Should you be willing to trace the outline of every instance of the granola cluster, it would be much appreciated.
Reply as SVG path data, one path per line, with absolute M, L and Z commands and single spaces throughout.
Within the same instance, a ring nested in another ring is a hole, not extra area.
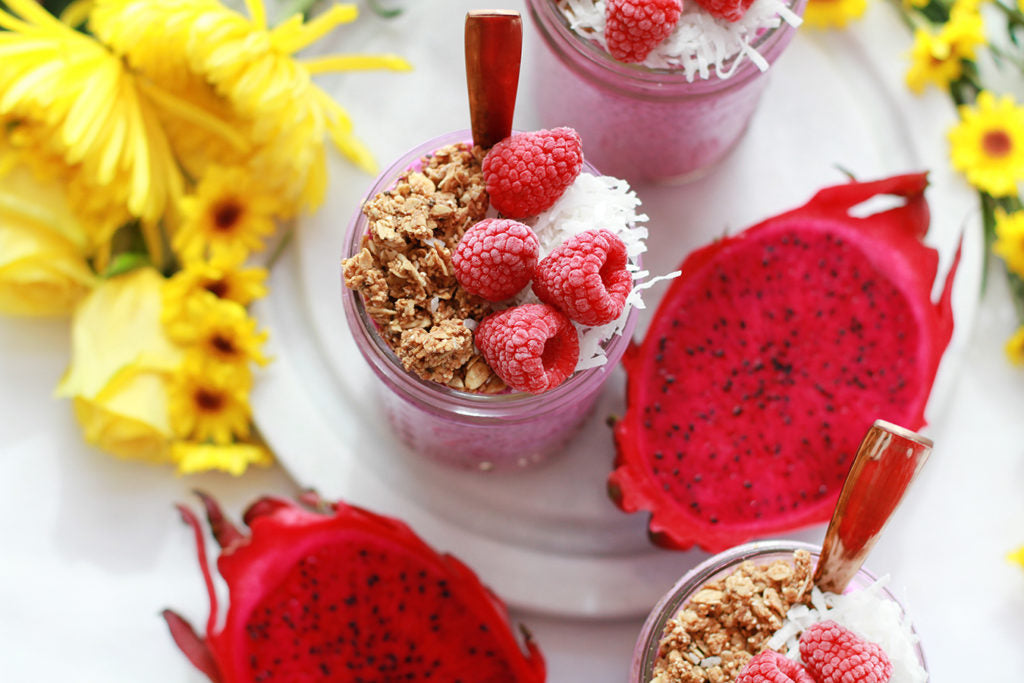
M 506 387 L 474 349 L 473 335 L 465 320 L 480 321 L 491 309 L 487 301 L 467 293 L 458 284 L 451 266 L 451 255 L 466 229 L 485 217 L 489 204 L 481 168 L 484 150 L 463 144 L 445 146 L 422 160 L 422 169 L 408 172 L 392 188 L 376 195 L 362 207 L 369 224 L 359 253 L 343 261 L 344 285 L 361 293 L 367 312 L 378 327 L 378 331 L 408 370 L 421 378 L 462 390 L 489 393 L 502 392 Z
M 764 566 L 745 561 L 730 575 L 707 584 L 693 596 L 680 613 L 666 623 L 651 683 L 726 683 L 734 680 L 753 656 L 763 650 L 771 636 L 782 626 L 786 613 L 793 604 L 809 602 L 812 583 L 812 567 L 810 554 L 803 550 L 796 550 L 791 563 L 780 559 Z

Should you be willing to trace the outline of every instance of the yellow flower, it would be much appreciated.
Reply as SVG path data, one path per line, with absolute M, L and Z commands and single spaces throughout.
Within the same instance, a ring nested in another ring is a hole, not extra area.
M 1009 95 L 997 100 L 990 91 L 982 91 L 977 98 L 976 106 L 964 105 L 959 108 L 961 122 L 949 132 L 952 165 L 958 170 L 965 173 L 969 182 L 979 189 L 996 197 L 1004 197 L 1016 194 L 1018 181 L 1024 178 L 1024 108 L 1018 107 Z
M 42 146 L 39 152 L 61 158 L 106 206 L 123 207 L 153 227 L 169 202 L 175 202 L 182 189 L 183 180 L 149 98 L 157 89 L 134 77 L 121 59 L 91 37 L 66 26 L 32 0 L 10 0 L 5 4 L 14 14 L 0 10 L 0 42 L 0 118 L 40 129 L 32 138 Z M 152 254 L 159 260 L 159 241 L 151 229 L 146 234 Z
M 160 319 L 162 278 L 153 268 L 141 268 L 103 282 L 79 304 L 72 321 L 72 349 L 70 366 L 57 388 L 56 395 L 73 399 L 76 416 L 82 427 L 86 441 L 118 456 L 164 462 L 169 456 L 169 441 L 172 435 L 168 412 L 167 378 L 181 363 L 182 353 L 165 335 Z
M 958 22 L 963 16 L 978 15 L 980 11 L 980 6 L 984 0 L 953 0 L 950 10 L 950 22 Z M 926 1 L 921 6 L 927 5 Z
M 1024 567 L 1024 547 L 1021 547 L 1007 556 L 1009 560 L 1018 564 Z
M 105 249 L 116 230 L 133 219 L 120 193 L 109 188 L 97 188 L 82 170 L 82 164 L 70 165 L 58 154 L 52 150 L 53 133 L 43 125 L 24 120 L 4 119 L 0 116 L 0 151 L 4 148 L 26 166 L 40 182 L 63 186 L 66 204 L 84 231 L 81 244 L 84 255 L 94 259 L 94 270 L 101 271 L 107 266 Z M 1 131 L 6 128 L 6 139 Z M 155 232 L 149 236 L 157 239 Z
M 231 254 L 220 254 L 209 261 L 194 261 L 186 263 L 182 269 L 169 278 L 164 288 L 164 299 L 163 318 L 166 324 L 171 324 L 187 315 L 187 311 L 197 306 L 203 306 L 210 296 L 235 302 L 245 307 L 253 301 L 266 295 L 265 281 L 269 273 L 263 268 L 243 268 L 243 259 Z
M 247 368 L 224 364 L 213 363 L 199 355 L 190 354 L 174 377 L 171 390 L 170 417 L 175 434 L 184 439 L 189 439 L 199 442 L 211 441 L 215 444 L 224 445 L 232 443 L 234 437 L 247 438 L 250 432 L 250 411 L 248 394 L 251 384 L 251 376 Z
M 1024 276 L 1024 212 L 1020 211 L 1009 213 L 997 208 L 995 212 L 995 232 L 996 238 L 992 245 L 993 251 L 1003 259 L 1008 269 L 1019 275 Z
M 194 195 L 183 198 L 181 202 L 182 224 L 173 241 L 174 248 L 186 261 L 200 259 L 207 255 L 242 260 L 252 251 L 261 251 L 264 247 L 263 238 L 272 235 L 276 227 L 274 216 L 279 212 L 280 204 L 272 197 L 261 192 L 252 177 L 243 169 L 212 167 L 199 184 Z
M 910 54 L 911 64 L 906 75 L 906 81 L 911 90 L 921 93 L 929 82 L 944 89 L 953 81 L 963 76 L 963 60 L 973 60 L 976 55 L 976 48 L 987 43 L 983 23 L 980 14 L 964 10 L 961 5 L 960 11 L 954 10 L 949 20 L 936 35 L 923 28 L 917 29 Z
M 806 24 L 811 27 L 818 28 L 841 28 L 846 26 L 850 20 L 860 18 L 864 13 L 867 7 L 867 0 L 808 0 L 803 17 Z
M 263 445 L 247 443 L 233 443 L 225 445 L 219 445 L 178 441 L 171 446 L 171 458 L 176 463 L 180 474 L 188 474 L 212 470 L 220 470 L 236 476 L 243 474 L 250 465 L 259 466 L 269 466 L 274 461 L 271 453 Z
M 71 211 L 63 186 L 57 182 L 39 179 L 23 164 L 19 163 L 13 152 L 0 146 L 0 312 L 18 315 L 67 315 L 96 283 L 96 278 L 83 256 L 87 239 L 84 228 Z
M 1005 351 L 1010 361 L 1015 365 L 1024 365 L 1024 326 L 1022 326 L 1016 332 L 1007 342 L 1005 346 Z
M 369 153 L 353 134 L 352 125 L 345 111 L 311 81 L 313 74 L 358 69 L 409 70 L 409 64 L 394 55 L 334 55 L 301 60 L 292 56 L 337 26 L 356 19 L 356 5 L 334 5 L 306 24 L 298 13 L 271 30 L 267 25 L 263 0 L 247 0 L 249 19 L 213 0 L 98 0 L 90 22 L 91 29 L 134 67 L 178 96 L 218 118 L 252 144 L 252 149 L 229 143 L 223 136 L 211 136 L 183 124 L 187 122 L 174 107 L 165 108 L 164 114 L 172 140 L 190 174 L 200 176 L 211 163 L 248 165 L 254 177 L 269 184 L 266 190 L 280 197 L 293 212 L 301 205 L 315 207 L 322 199 L 327 179 L 323 143 L 328 135 L 351 160 L 371 173 L 375 168 Z
M 268 361 L 260 349 L 267 339 L 267 332 L 260 333 L 256 331 L 257 321 L 248 316 L 244 307 L 235 302 L 209 297 L 204 303 L 191 308 L 187 319 L 179 319 L 168 328 L 172 338 L 214 361 L 247 367 L 250 361 L 264 366 Z

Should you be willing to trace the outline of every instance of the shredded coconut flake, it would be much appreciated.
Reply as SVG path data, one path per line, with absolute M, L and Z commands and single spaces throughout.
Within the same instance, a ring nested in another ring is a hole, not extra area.
M 609 176 L 597 176 L 583 171 L 551 208 L 527 222 L 534 231 L 540 243 L 539 258 L 543 258 L 572 235 L 596 228 L 603 228 L 617 235 L 625 244 L 634 284 L 619 319 L 605 325 L 594 327 L 576 325 L 580 341 L 580 353 L 576 371 L 602 366 L 608 361 L 602 343 L 623 331 L 631 307 L 644 308 L 641 292 L 657 282 L 678 276 L 679 272 L 645 280 L 649 273 L 637 265 L 638 258 L 646 249 L 647 228 L 640 224 L 648 220 L 648 215 L 638 212 L 640 201 L 627 181 Z M 538 301 L 530 288 L 526 288 L 516 299 L 517 304 Z
M 684 10 L 672 34 L 649 54 L 643 64 L 649 68 L 682 70 L 688 81 L 711 78 L 712 74 L 723 79 L 731 77 L 746 57 L 762 71 L 767 70 L 769 64 L 752 45 L 764 31 L 778 27 L 784 22 L 795 27 L 801 25 L 802 19 L 789 8 L 789 3 L 784 0 L 755 0 L 742 18 L 735 22 L 712 16 L 696 3 L 684 3 Z M 560 0 L 559 5 L 573 30 L 590 38 L 607 50 L 604 37 L 606 0 Z
M 800 661 L 799 636 L 806 628 L 819 621 L 832 620 L 882 647 L 893 664 L 893 674 L 889 683 L 926 683 L 929 674 L 920 666 L 915 647 L 918 640 L 913 632 L 910 620 L 898 604 L 884 595 L 882 590 L 890 577 L 885 576 L 864 589 L 841 595 L 822 593 L 816 586 L 812 591 L 811 600 L 813 608 L 798 604 L 789 609 L 782 626 L 767 643 L 768 648 L 777 650 L 784 647 L 787 657 Z

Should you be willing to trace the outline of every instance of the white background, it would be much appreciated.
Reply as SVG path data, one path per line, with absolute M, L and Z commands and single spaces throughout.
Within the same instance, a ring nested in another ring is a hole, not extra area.
M 172 605 L 198 625 L 205 623 L 206 599 L 189 534 L 172 508 L 198 487 L 213 493 L 235 514 L 255 496 L 266 493 L 291 494 L 297 489 L 281 468 L 251 472 L 239 480 L 217 474 L 178 478 L 169 470 L 116 460 L 83 445 L 68 403 L 52 398 L 52 390 L 65 368 L 69 350 L 67 322 L 6 319 L 0 323 L 0 658 L 3 681 L 203 681 L 174 647 L 158 612 Z M 1018 681 L 1024 668 L 1024 570 L 1005 561 L 1005 554 L 1024 543 L 1024 372 L 1008 366 L 1001 346 L 1014 329 L 1014 314 L 998 271 L 993 271 L 989 288 L 973 317 L 973 331 L 957 352 L 957 371 L 946 387 L 947 398 L 928 432 L 937 444 L 934 455 L 868 562 L 876 573 L 891 573 L 893 588 L 906 600 L 922 638 L 934 681 Z M 436 132 L 429 115 L 388 136 L 383 125 L 409 117 L 394 104 L 425 79 L 437 79 L 437 105 L 449 119 L 465 115 L 457 95 L 462 76 L 459 53 L 462 15 L 476 3 L 417 0 L 407 16 L 390 24 L 363 17 L 378 42 L 410 57 L 419 69 L 411 75 L 377 75 L 327 82 L 353 112 L 356 125 L 381 161 Z M 514 616 L 530 626 L 547 657 L 552 682 L 623 683 L 642 618 L 611 620 L 562 619 L 517 610 Z M 840 124 L 829 137 L 827 116 L 836 115 L 814 95 L 832 86 L 814 82 L 816 57 L 851 47 L 840 39 L 800 35 L 776 70 L 769 94 L 807 99 L 790 113 L 808 118 L 770 131 L 763 116 L 737 154 L 766 149 L 774 134 L 790 144 L 777 150 L 782 164 L 801 140 L 801 154 L 831 149 L 849 133 Z M 853 36 L 871 36 L 871 51 L 898 73 L 908 38 L 894 18 L 878 7 Z M 856 102 L 855 107 L 898 107 L 895 115 L 920 126 L 921 110 L 949 117 L 937 100 L 920 104 L 896 95 L 891 103 Z M 671 221 L 674 189 L 651 188 L 652 220 Z M 377 83 L 380 96 L 356 102 L 350 90 Z M 531 128 L 528 91 L 516 126 Z M 944 139 L 935 136 L 931 158 L 944 159 Z M 527 65 L 533 27 L 527 22 Z M 822 171 L 821 185 L 839 180 Z M 421 42 L 402 43 L 408 35 L 421 36 Z M 333 281 L 324 285 L 327 297 L 335 293 Z M 338 49 L 356 49 L 339 38 Z M 527 577 L 543 587 L 545 576 Z M 784 196 L 779 210 L 793 203 Z M 793 196 L 808 196 L 802 187 Z

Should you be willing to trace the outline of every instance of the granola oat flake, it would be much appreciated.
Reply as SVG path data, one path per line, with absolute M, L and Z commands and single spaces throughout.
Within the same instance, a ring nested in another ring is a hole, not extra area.
M 810 553 L 805 550 L 795 550 L 791 562 L 780 559 L 764 566 L 750 561 L 743 562 L 729 575 L 709 582 L 693 595 L 679 613 L 667 622 L 659 646 L 659 654 L 650 683 L 725 683 L 734 679 L 753 656 L 765 648 L 770 639 L 783 625 L 787 613 L 793 605 L 809 603 L 813 569 Z

